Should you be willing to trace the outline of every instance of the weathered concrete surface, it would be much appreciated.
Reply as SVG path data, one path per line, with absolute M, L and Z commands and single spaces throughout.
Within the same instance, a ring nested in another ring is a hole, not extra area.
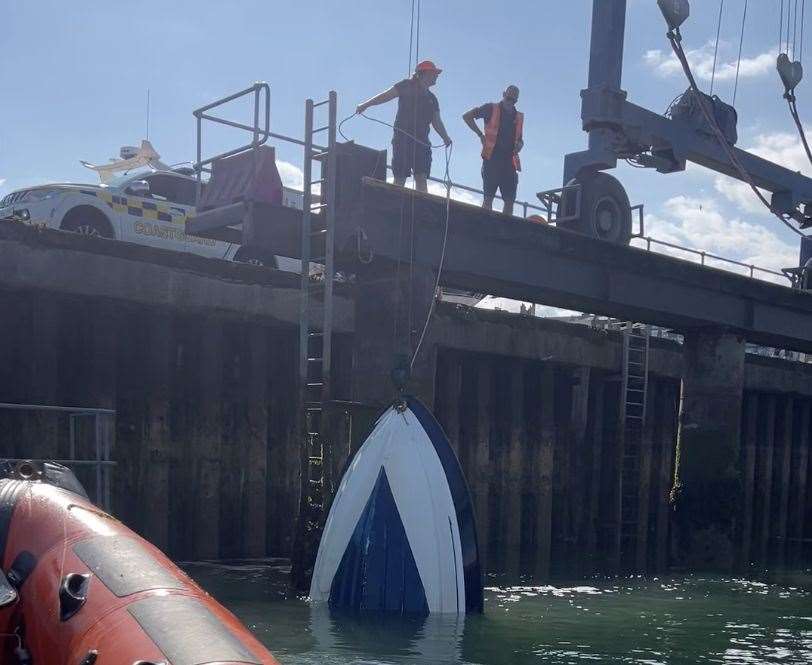
M 66 296 L 111 299 L 148 306 L 170 308 L 173 312 L 247 319 L 298 325 L 299 277 L 291 273 L 111 240 L 85 237 L 57 231 L 36 228 L 0 220 L 0 288 L 14 291 L 35 290 Z M 335 330 L 345 332 L 352 328 L 352 309 L 346 299 L 339 296 L 337 300 Z
M 379 259 L 408 261 L 413 255 L 415 264 L 434 270 L 439 263 L 442 247 L 446 247 L 441 284 L 521 300 L 685 330 L 720 326 L 742 335 L 750 342 L 812 352 L 812 294 L 638 248 L 611 244 L 592 237 L 515 218 L 505 219 L 474 206 L 453 202 L 447 227 L 445 202 L 441 197 L 415 192 L 368 178 L 364 180 L 362 201 L 353 215 L 337 217 L 336 234 L 339 248 L 354 239 L 361 228 L 369 250 Z M 409 242 L 403 243 L 396 232 L 402 222 L 404 208 L 409 210 Z
M 697 331 L 686 335 L 684 344 L 685 366 L 681 389 L 677 450 L 679 456 L 677 472 L 682 485 L 677 501 L 677 545 L 675 554 L 680 564 L 693 569 L 711 569 L 732 570 L 737 559 L 734 544 L 741 517 L 742 476 L 739 461 L 740 431 L 742 412 L 745 352 L 743 339 L 731 333 L 712 331 Z
M 154 249 L 0 224 L 0 259 L 9 258 L 11 268 L 0 273 L 0 400 L 116 408 L 114 506 L 115 514 L 178 557 L 286 555 L 290 552 L 299 491 L 300 447 L 295 434 L 297 277 Z M 475 492 L 481 540 L 490 570 L 510 574 L 585 575 L 612 570 L 607 557 L 617 540 L 620 336 L 574 325 L 440 303 L 431 322 L 413 385 L 431 404 L 447 432 Z M 747 355 L 741 380 L 748 404 L 740 441 L 726 440 L 725 455 L 738 454 L 744 485 L 739 508 L 743 517 L 735 554 L 744 565 L 809 562 L 812 518 L 809 454 L 812 365 Z M 682 346 L 667 340 L 651 341 L 651 424 L 641 451 L 636 536 L 620 564 L 629 571 L 662 572 L 675 562 L 670 549 L 674 514 L 667 500 L 673 476 L 679 382 L 685 365 Z M 371 376 L 366 398 L 388 400 L 392 349 L 392 273 L 384 273 L 380 284 L 369 284 L 359 307 L 367 335 L 387 334 L 373 354 L 343 331 L 335 339 L 334 375 L 337 399 L 353 399 L 353 378 Z M 66 451 L 64 428 L 44 418 L 31 424 L 0 413 L 0 455 L 44 455 Z M 332 465 L 335 471 L 359 444 L 378 411 L 346 407 Z M 344 294 L 341 330 L 350 330 L 356 304 Z M 413 344 L 425 313 L 415 310 L 408 330 Z M 433 281 L 428 278 L 413 292 L 426 299 Z
M 386 405 L 398 392 L 392 378 L 392 370 L 396 364 L 409 365 L 419 342 L 434 294 L 437 279 L 431 271 L 423 270 L 411 271 L 407 265 L 399 268 L 387 266 L 382 269 L 370 270 L 359 274 L 355 290 L 355 323 L 353 361 L 353 400 L 370 405 Z M 434 400 L 435 368 L 435 337 L 427 335 L 415 360 L 407 386 L 409 392 L 419 396 L 430 409 Z

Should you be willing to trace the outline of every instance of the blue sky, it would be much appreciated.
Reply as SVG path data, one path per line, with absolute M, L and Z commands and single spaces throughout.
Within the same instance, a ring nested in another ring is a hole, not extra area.
M 261 79 L 272 88 L 272 128 L 284 134 L 301 134 L 305 97 L 322 98 L 330 88 L 338 92 L 341 118 L 350 113 L 357 103 L 403 77 L 407 70 L 411 0 L 266 2 L 118 2 L 6 0 L 0 7 L 4 38 L 0 84 L 5 93 L 0 115 L 0 194 L 30 184 L 61 180 L 94 182 L 93 174 L 79 165 L 78 159 L 99 162 L 117 154 L 120 145 L 135 144 L 145 136 L 147 88 L 151 96 L 150 140 L 168 163 L 193 160 L 195 135 L 191 109 Z M 445 69 L 435 89 L 446 125 L 456 144 L 451 168 L 453 180 L 476 186 L 480 185 L 478 141 L 459 117 L 472 106 L 496 99 L 508 82 L 521 87 L 520 108 L 526 113 L 525 146 L 519 198 L 533 200 L 535 191 L 560 185 L 564 153 L 583 149 L 587 136 L 580 130 L 580 91 L 586 82 L 591 1 L 583 0 L 498 3 L 476 0 L 423 0 L 420 54 Z M 798 243 L 739 184 L 696 167 L 683 174 L 666 176 L 622 167 L 616 170 L 634 202 L 645 203 L 649 230 L 655 236 L 773 268 L 793 264 Z M 738 92 L 739 144 L 796 169 L 808 170 L 783 100 L 774 62 L 778 39 L 778 0 L 750 0 Z M 632 101 L 661 112 L 687 84 L 672 63 L 662 18 L 654 0 L 629 0 L 623 85 Z M 683 34 L 701 84 L 707 89 L 716 28 L 717 0 L 695 0 Z M 736 59 L 743 0 L 725 1 L 715 92 L 730 101 L 733 84 L 730 65 Z M 345 124 L 345 132 L 364 144 L 385 148 L 391 138 L 388 130 L 360 118 Z M 300 152 L 282 146 L 279 158 L 295 165 L 284 172 L 294 180 Z M 802 119 L 812 107 L 804 82 L 797 90 Z M 210 136 L 212 150 L 238 139 L 219 132 Z M 373 110 L 376 116 L 391 121 L 395 105 Z M 234 108 L 235 117 L 248 118 L 246 109 Z M 435 174 L 440 174 L 441 153 L 436 153 Z

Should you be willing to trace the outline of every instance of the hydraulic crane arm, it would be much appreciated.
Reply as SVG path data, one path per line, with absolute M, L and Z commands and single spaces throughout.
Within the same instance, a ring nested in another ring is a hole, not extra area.
M 564 182 L 584 180 L 597 171 L 615 168 L 618 158 L 637 157 L 640 163 L 665 173 L 683 170 L 687 160 L 718 172 L 742 180 L 741 176 L 715 138 L 678 119 L 672 119 L 630 103 L 621 87 L 626 0 L 593 0 L 588 88 L 582 91 L 582 123 L 589 136 L 588 150 L 565 155 Z M 734 153 L 755 185 L 772 193 L 771 205 L 774 212 L 790 215 L 800 222 L 806 221 L 806 211 L 800 212 L 799 207 L 812 203 L 812 179 L 733 146 Z

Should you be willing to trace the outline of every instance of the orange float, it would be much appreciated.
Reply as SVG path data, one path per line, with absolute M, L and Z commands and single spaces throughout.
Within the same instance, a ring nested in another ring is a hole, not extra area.
M 0 578 L 0 663 L 44 665 L 158 665 L 200 665 L 207 663 L 277 664 L 276 660 L 242 624 L 155 547 L 89 501 L 72 473 L 60 465 L 24 462 L 0 481 L 0 560 L 4 574 Z

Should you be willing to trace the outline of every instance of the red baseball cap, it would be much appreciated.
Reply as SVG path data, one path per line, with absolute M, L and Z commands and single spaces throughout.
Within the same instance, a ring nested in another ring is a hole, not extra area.
M 436 67 L 434 63 L 428 59 L 417 64 L 415 71 L 417 72 L 426 71 L 432 71 L 438 74 L 442 72 L 442 70 Z

